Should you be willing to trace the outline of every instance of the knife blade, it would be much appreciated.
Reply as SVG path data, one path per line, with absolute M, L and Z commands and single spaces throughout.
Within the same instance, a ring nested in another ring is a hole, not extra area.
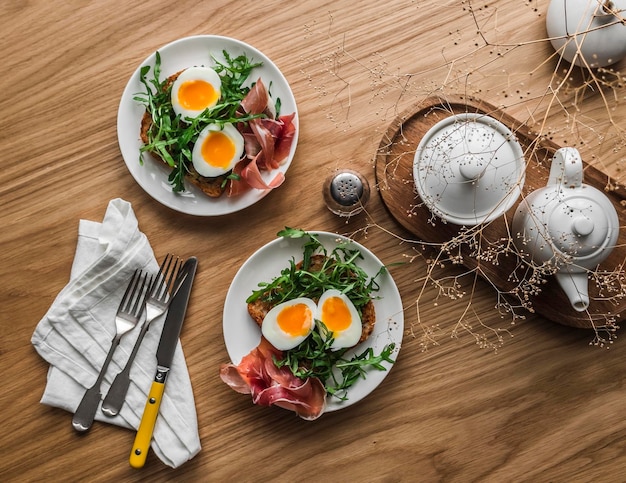
M 185 276 L 181 286 L 171 303 L 166 317 L 156 355 L 157 361 L 157 370 L 151 386 L 142 417 L 135 439 L 129 459 L 130 465 L 135 468 L 140 468 L 144 466 L 148 452 L 165 387 L 165 383 L 170 370 L 180 332 L 184 319 L 197 266 L 197 257 L 190 257 L 183 265 L 179 277 Z

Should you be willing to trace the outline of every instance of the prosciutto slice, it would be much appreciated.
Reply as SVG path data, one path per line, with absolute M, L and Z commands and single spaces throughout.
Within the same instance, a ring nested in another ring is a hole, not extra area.
M 324 411 L 326 404 L 326 392 L 324 386 L 318 378 L 310 378 L 303 380 L 293 375 L 288 367 L 277 368 L 272 357 L 281 357 L 282 353 L 273 347 L 266 339 L 262 338 L 260 344 L 241 360 L 238 365 L 230 364 L 223 364 L 220 369 L 220 378 L 234 390 L 243 394 L 251 394 L 254 404 L 269 406 L 273 405 L 293 411 L 300 417 L 306 420 L 313 420 L 318 418 Z
M 259 78 L 242 101 L 241 103 L 241 107 L 247 114 L 266 114 L 267 117 L 271 118 L 275 118 L 275 111 L 268 92 L 261 78 Z
M 239 176 L 239 180 L 231 180 L 227 189 L 227 196 L 237 196 L 251 188 L 263 190 L 273 189 L 281 185 L 285 179 L 283 173 L 279 172 L 269 182 L 265 182 L 261 173 L 278 169 L 287 159 L 291 150 L 296 130 L 295 121 L 295 112 L 276 118 L 274 108 L 267 90 L 260 77 L 242 101 L 241 108 L 246 114 L 262 114 L 266 116 L 251 120 L 247 124 L 241 123 L 238 127 L 244 138 L 246 156 L 238 163 L 233 172 Z
M 277 138 L 274 150 L 274 158 L 281 165 L 287 158 L 290 152 L 294 137 L 296 132 L 296 128 L 294 122 L 295 112 L 288 115 L 281 116 L 277 119 L 282 125 L 282 130 L 279 137 Z

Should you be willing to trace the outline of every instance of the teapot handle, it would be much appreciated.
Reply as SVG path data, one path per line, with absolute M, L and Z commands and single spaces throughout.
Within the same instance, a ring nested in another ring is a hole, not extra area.
M 563 188 L 576 188 L 581 186 L 583 181 L 583 166 L 581 157 L 579 152 L 576 148 L 568 147 L 557 149 L 553 158 L 548 181 L 548 185 L 562 185 Z

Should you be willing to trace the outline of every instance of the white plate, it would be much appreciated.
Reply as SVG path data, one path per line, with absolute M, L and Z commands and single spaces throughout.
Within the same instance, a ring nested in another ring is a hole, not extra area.
M 246 355 L 259 344 L 261 337 L 260 329 L 247 313 L 246 299 L 253 291 L 258 289 L 258 282 L 268 282 L 280 275 L 281 270 L 287 267 L 291 258 L 298 262 L 303 258 L 303 239 L 278 238 L 259 249 L 242 265 L 233 280 L 226 296 L 223 317 L 223 330 L 226 348 L 231 361 L 236 365 Z M 385 272 L 376 279 L 381 288 L 374 294 L 381 298 L 374 300 L 377 321 L 373 332 L 367 340 L 348 353 L 361 353 L 371 346 L 377 355 L 388 343 L 395 343 L 395 349 L 391 359 L 396 359 L 401 345 L 404 327 L 403 307 L 397 286 L 389 273 Z M 328 397 L 326 412 L 330 412 L 347 407 L 361 400 L 373 391 L 386 377 L 392 365 L 384 362 L 387 371 L 369 370 L 366 379 L 361 379 L 348 390 L 348 400 L 341 402 L 336 398 Z M 365 259 L 358 261 L 358 265 L 363 268 L 370 277 L 375 276 L 382 265 L 381 261 L 367 249 L 358 243 L 351 241 L 351 248 L 359 250 Z M 329 253 L 337 246 L 338 242 L 349 240 L 343 236 L 324 232 L 309 232 L 317 235 L 319 240 Z
M 154 66 L 156 54 L 152 53 L 136 70 L 131 77 L 123 93 L 119 106 L 117 124 L 118 140 L 121 152 L 128 169 L 136 181 L 148 194 L 161 203 L 175 210 L 192 215 L 205 216 L 215 216 L 235 212 L 254 204 L 268 194 L 269 190 L 251 190 L 237 197 L 229 198 L 225 196 L 215 199 L 210 198 L 194 186 L 187 186 L 187 192 L 175 194 L 168 181 L 169 169 L 165 164 L 156 161 L 146 154 L 142 166 L 139 161 L 139 150 L 142 145 L 140 137 L 140 123 L 145 110 L 141 104 L 133 99 L 136 94 L 143 92 L 145 88 L 140 82 L 140 68 L 146 65 Z M 255 68 L 250 75 L 248 80 L 251 84 L 261 77 L 270 90 L 273 99 L 281 98 L 281 114 L 289 114 L 295 112 L 294 122 L 296 129 L 289 156 L 279 169 L 285 173 L 292 161 L 297 145 L 299 130 L 298 115 L 294 96 L 286 79 L 273 62 L 258 50 L 238 40 L 219 36 L 203 35 L 180 39 L 164 46 L 159 51 L 161 58 L 161 80 L 185 68 L 198 64 L 211 65 L 212 57 L 224 61 L 222 53 L 225 49 L 233 58 L 244 53 L 255 62 L 263 62 L 262 66 Z M 266 182 L 275 176 L 276 171 L 264 173 Z M 150 79 L 152 75 L 152 68 L 146 77 Z

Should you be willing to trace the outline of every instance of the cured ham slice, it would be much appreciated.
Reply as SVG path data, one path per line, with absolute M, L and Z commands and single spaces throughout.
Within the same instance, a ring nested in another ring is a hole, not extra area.
M 238 163 L 233 169 L 233 173 L 238 175 L 241 179 L 237 180 L 231 180 L 227 188 L 227 196 L 237 196 L 247 191 L 252 188 L 263 190 L 273 189 L 279 186 L 283 183 L 285 178 L 283 172 L 277 172 L 269 183 L 264 180 L 258 165 L 255 161 L 243 160 Z
M 303 380 L 293 375 L 290 369 L 286 367 L 278 368 L 274 363 L 274 357 L 280 358 L 282 353 L 273 347 L 266 339 L 262 338 L 260 344 L 241 360 L 238 365 L 230 364 L 223 364 L 220 369 L 220 378 L 234 390 L 243 394 L 251 394 L 254 404 L 269 406 L 273 405 L 293 411 L 300 417 L 306 420 L 313 420 L 318 418 L 324 411 L 326 404 L 326 391 L 322 382 L 316 378 L 310 378 Z
M 250 127 L 260 147 L 260 152 L 263 152 L 262 161 L 256 162 L 266 170 L 277 169 L 287 158 L 289 154 L 295 133 L 295 126 L 293 122 L 296 113 L 289 114 L 291 115 L 280 116 L 277 120 L 265 118 L 255 119 L 250 122 Z
M 276 114 L 271 103 L 271 99 L 264 83 L 260 77 L 242 101 L 241 103 L 241 107 L 247 114 L 266 114 L 267 117 L 274 118 Z
M 266 116 L 251 120 L 247 124 L 241 123 L 238 127 L 244 138 L 246 157 L 234 168 L 233 173 L 238 175 L 239 179 L 230 181 L 227 188 L 227 196 L 237 196 L 252 188 L 263 190 L 273 189 L 281 185 L 285 179 L 283 173 L 279 172 L 267 183 L 260 172 L 277 170 L 289 156 L 295 135 L 296 127 L 294 121 L 296 112 L 275 118 L 275 112 L 268 93 L 263 81 L 259 78 L 241 103 L 241 109 L 248 114 L 262 114 Z
M 295 123 L 294 125 L 295 112 L 288 115 L 280 116 L 279 119 L 283 126 L 281 134 L 277 140 L 274 149 L 274 159 L 281 165 L 287 158 L 291 150 L 291 147 L 295 136 L 296 130 Z

